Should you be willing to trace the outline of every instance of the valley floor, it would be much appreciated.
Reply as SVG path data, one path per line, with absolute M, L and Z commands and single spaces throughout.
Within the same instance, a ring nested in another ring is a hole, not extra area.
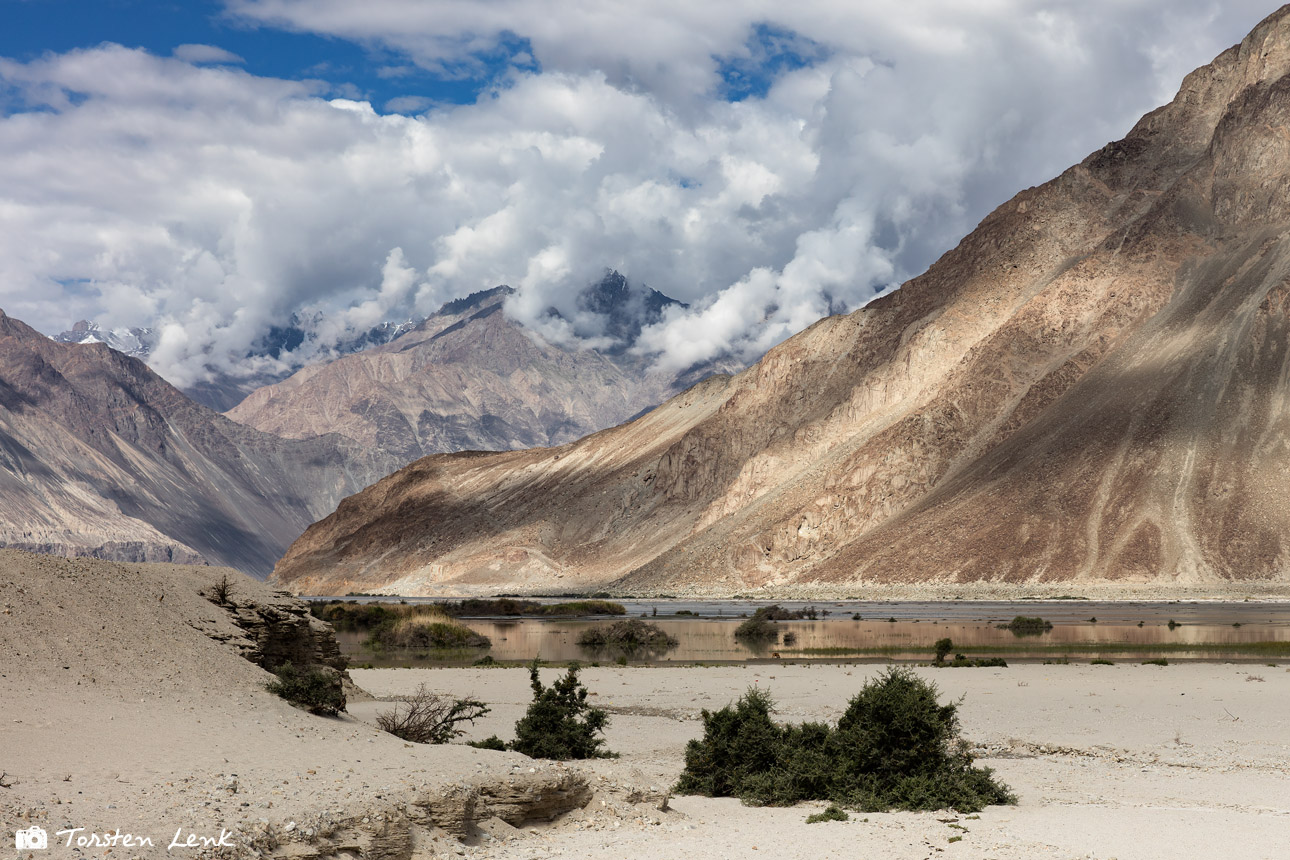
M 753 685 L 771 690 L 780 720 L 833 720 L 880 665 L 746 665 L 711 667 L 588 667 L 581 677 L 611 717 L 607 743 L 621 758 L 565 765 L 465 747 L 410 745 L 375 728 L 374 717 L 421 683 L 438 692 L 478 697 L 493 707 L 471 735 L 509 737 L 531 694 L 524 668 L 350 670 L 356 683 L 377 698 L 352 695 L 348 714 L 333 720 L 296 710 L 263 689 L 270 675 L 237 654 L 242 634 L 227 611 L 203 597 L 220 571 L 164 565 L 124 565 L 0 552 L 0 856 L 8 858 L 18 829 L 44 828 L 50 849 L 18 852 L 24 860 L 139 857 L 562 858 L 897 858 L 1241 858 L 1283 858 L 1290 838 L 1290 672 L 1285 664 L 1180 663 L 1162 667 L 1123 662 L 1112 666 L 1019 664 L 1005 669 L 917 669 L 960 705 L 964 734 L 1020 798 L 1019 806 L 988 808 L 977 818 L 947 813 L 853 814 L 848 822 L 805 823 L 818 804 L 784 809 L 749 809 L 730 799 L 671 797 L 665 811 L 657 807 L 683 767 L 685 743 L 701 734 L 700 710 L 719 708 Z M 241 605 L 286 606 L 262 583 L 238 579 L 233 596 Z M 150 838 L 153 845 L 66 847 L 71 838 L 117 832 Z M 175 836 L 214 839 L 226 830 L 232 849 L 169 847 Z M 551 823 L 506 825 L 556 809 L 573 808 Z M 475 821 L 479 830 L 463 844 L 452 833 Z
M 1220 857 L 1257 859 L 1284 857 L 1290 834 L 1290 670 L 1285 666 L 1202 664 L 1093 666 L 1025 664 L 1002 669 L 919 669 L 949 698 L 964 697 L 960 711 L 964 735 L 978 747 L 979 762 L 995 769 L 1021 798 L 1018 807 L 990 807 L 976 818 L 948 813 L 855 814 L 846 822 L 805 823 L 823 804 L 784 809 L 750 808 L 730 799 L 671 797 L 666 813 L 651 802 L 627 803 L 629 791 L 667 788 L 681 772 L 686 740 L 701 735 L 700 708 L 718 709 L 752 685 L 772 691 L 782 720 L 835 719 L 867 677 L 882 669 L 871 665 L 801 665 L 700 668 L 589 668 L 581 676 L 599 705 L 611 711 L 608 746 L 623 757 L 577 765 L 591 773 L 599 794 L 588 807 L 551 825 L 483 837 L 467 856 L 506 858 L 711 858 L 767 856 L 778 858 L 1141 858 Z M 354 671 L 357 682 L 381 698 L 407 692 L 422 683 L 440 691 L 480 697 L 494 707 L 471 735 L 507 734 L 529 698 L 523 669 L 389 669 Z M 351 710 L 362 720 L 386 706 L 367 702 Z

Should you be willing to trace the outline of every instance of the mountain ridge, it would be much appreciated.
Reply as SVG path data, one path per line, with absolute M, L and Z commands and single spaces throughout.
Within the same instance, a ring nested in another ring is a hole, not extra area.
M 240 426 L 194 402 L 139 361 L 102 344 L 60 344 L 0 310 L 0 545 L 70 556 L 84 555 L 123 561 L 219 562 L 263 576 L 305 525 L 330 511 L 337 500 L 383 474 L 383 463 L 336 435 L 297 443 Z
M 728 370 L 726 362 L 711 362 L 672 376 L 650 372 L 650 358 L 629 353 L 642 327 L 656 320 L 664 307 L 681 304 L 656 291 L 631 286 L 623 276 L 613 271 L 578 295 L 579 304 L 590 317 L 582 334 L 612 341 L 603 348 L 583 349 L 552 343 L 508 317 L 504 306 L 515 291 L 504 285 L 450 302 L 395 341 L 323 364 L 308 366 L 281 383 L 259 389 L 226 413 L 232 419 L 264 431 L 296 439 L 331 430 L 388 455 L 400 466 L 427 454 L 459 450 L 505 450 L 561 444 L 634 417 L 710 373 Z
M 996 210 L 924 274 L 853 314 L 826 318 L 772 350 L 735 378 L 689 391 L 634 422 L 557 449 L 464 459 L 426 458 L 343 502 L 332 516 L 310 527 L 274 570 L 277 582 L 321 593 L 339 588 L 414 593 L 477 587 L 528 590 L 595 586 L 640 593 L 701 588 L 716 594 L 803 584 L 858 585 L 868 582 L 1217 582 L 1290 578 L 1290 516 L 1276 477 L 1290 472 L 1290 409 L 1284 396 L 1290 365 L 1285 309 L 1290 280 L 1290 142 L 1290 12 L 1283 6 L 1232 48 L 1186 77 L 1175 100 L 1143 117 L 1131 131 L 1042 186 L 1025 190 Z

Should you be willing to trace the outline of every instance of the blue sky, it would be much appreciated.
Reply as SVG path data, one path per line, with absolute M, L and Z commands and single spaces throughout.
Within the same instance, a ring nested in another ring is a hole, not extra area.
M 641 346 L 666 370 L 727 353 L 747 360 L 831 311 L 855 308 L 922 270 L 1019 189 L 1045 181 L 1129 129 L 1139 116 L 1171 98 L 1184 75 L 1240 39 L 1278 4 L 1264 0 L 906 0 L 752 0 L 707 4 L 687 0 L 226 0 L 215 2 L 0 0 L 0 308 L 50 333 L 81 317 L 160 331 L 152 366 L 182 386 L 214 371 L 248 372 L 247 348 L 294 313 L 324 319 L 315 346 L 385 320 L 428 314 L 446 300 L 504 283 L 517 288 L 506 313 L 549 339 L 573 345 L 596 321 L 580 320 L 573 296 L 608 267 L 689 304 L 644 333 Z M 547 316 L 554 305 L 572 325 Z
M 219 47 L 244 61 L 234 64 L 254 75 L 295 80 L 323 80 L 334 87 L 333 91 L 368 100 L 385 109 L 393 99 L 413 97 L 436 103 L 459 104 L 473 102 L 504 64 L 492 63 L 480 73 L 461 76 L 434 74 L 411 63 L 399 52 L 384 49 L 378 44 L 362 45 L 342 38 L 256 25 L 229 14 L 221 1 L 162 2 L 141 0 L 0 0 L 0 56 L 26 61 L 48 52 L 60 53 L 111 42 L 167 57 L 180 45 L 198 44 Z M 404 107 L 395 101 L 394 111 L 404 113 L 418 112 Z

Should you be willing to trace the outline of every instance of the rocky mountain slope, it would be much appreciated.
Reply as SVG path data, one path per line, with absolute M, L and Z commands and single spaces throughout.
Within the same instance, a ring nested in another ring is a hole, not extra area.
M 656 291 L 631 287 L 622 276 L 612 272 L 578 296 L 579 319 L 569 323 L 580 334 L 609 340 L 604 349 L 573 349 L 546 342 L 506 316 L 502 304 L 513 291 L 503 286 L 451 302 L 415 329 L 387 345 L 300 370 L 284 382 L 257 390 L 227 414 L 230 418 L 267 432 L 298 439 L 333 430 L 395 459 L 399 467 L 427 454 L 463 450 L 502 450 L 561 444 L 629 419 L 686 388 L 694 380 L 725 368 L 719 365 L 699 366 L 680 376 L 649 373 L 647 360 L 626 351 L 646 324 L 656 320 L 664 307 L 675 302 Z
M 387 472 L 390 463 L 336 435 L 301 441 L 285 440 L 239 425 L 191 401 L 140 362 L 100 344 L 57 343 L 0 311 L 0 546 L 129 561 L 209 561 L 265 575 L 285 548 L 309 523 L 330 512 L 339 499 Z
M 1028 189 L 1000 207 L 923 275 L 854 314 L 827 318 L 786 342 L 736 378 L 710 380 L 638 420 L 554 450 L 424 458 L 353 497 L 300 537 L 274 571 L 278 581 L 309 592 L 380 588 L 407 593 L 478 586 L 513 590 L 604 586 L 640 592 L 700 587 L 729 592 L 767 585 L 920 581 L 1155 581 L 1290 580 L 1290 72 L 1289 6 L 1266 19 L 1243 42 L 1187 77 L 1173 102 L 1145 116 L 1130 132 L 1041 187 Z

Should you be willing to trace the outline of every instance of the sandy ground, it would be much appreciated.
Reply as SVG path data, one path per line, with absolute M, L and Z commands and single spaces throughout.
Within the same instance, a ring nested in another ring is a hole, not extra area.
M 701 732 L 700 709 L 721 707 L 752 685 L 771 689 L 783 720 L 832 719 L 880 665 L 586 669 L 583 679 L 612 717 L 607 741 L 623 757 L 576 765 L 589 775 L 595 794 L 588 805 L 549 824 L 512 828 L 494 819 L 469 844 L 429 831 L 411 857 L 712 858 L 774 856 L 781 858 L 1285 858 L 1290 851 L 1290 680 L 1286 667 L 1215 664 L 1154 666 L 1019 665 L 1006 669 L 922 670 L 950 697 L 960 697 L 964 733 L 1022 799 L 1018 807 L 990 808 L 975 818 L 947 813 L 855 815 L 848 822 L 805 824 L 819 805 L 780 809 L 750 809 L 733 800 L 673 796 L 665 812 L 656 806 L 683 766 L 684 743 Z M 269 675 L 240 657 L 220 636 L 237 634 L 223 611 L 197 594 L 215 577 L 210 569 L 68 561 L 0 551 L 0 853 L 14 857 L 14 831 L 35 824 L 47 829 L 53 846 L 21 857 L 206 857 L 198 848 L 165 849 L 177 830 L 211 838 L 227 830 L 237 854 L 318 857 L 319 839 L 344 823 L 379 829 L 382 820 L 426 795 L 484 782 L 508 784 L 563 771 L 563 766 L 456 745 L 415 747 L 376 730 L 370 722 L 389 702 L 353 701 L 347 716 L 327 720 L 294 709 L 262 689 Z M 353 670 L 356 682 L 383 700 L 425 683 L 438 691 L 481 698 L 494 708 L 471 734 L 508 737 L 530 694 L 524 669 Z M 153 847 L 64 847 L 56 831 L 75 828 L 152 837 Z M 238 580 L 244 600 L 270 594 L 262 584 Z
M 964 733 L 979 749 L 980 762 L 993 768 L 1021 797 L 1018 807 L 991 807 L 975 818 L 945 813 L 853 815 L 849 822 L 804 823 L 821 805 L 782 809 L 748 808 L 731 799 L 672 797 L 668 813 L 644 805 L 629 809 L 592 806 L 560 824 L 477 850 L 498 858 L 603 857 L 776 857 L 989 858 L 1286 858 L 1290 853 L 1290 676 L 1286 668 L 1204 664 L 1094 666 L 1025 664 L 1002 669 L 919 669 L 950 698 L 964 697 L 960 712 Z M 801 665 L 766 667 L 584 669 L 583 681 L 612 716 L 607 741 L 623 758 L 580 764 L 604 784 L 667 787 L 681 772 L 685 741 L 700 734 L 699 709 L 720 707 L 753 685 L 771 690 L 781 720 L 835 719 L 858 688 L 882 666 Z M 409 691 L 418 684 L 495 703 L 473 734 L 506 736 L 529 696 L 523 669 L 354 671 L 357 682 L 381 697 Z M 382 706 L 368 702 L 353 709 L 361 719 Z

